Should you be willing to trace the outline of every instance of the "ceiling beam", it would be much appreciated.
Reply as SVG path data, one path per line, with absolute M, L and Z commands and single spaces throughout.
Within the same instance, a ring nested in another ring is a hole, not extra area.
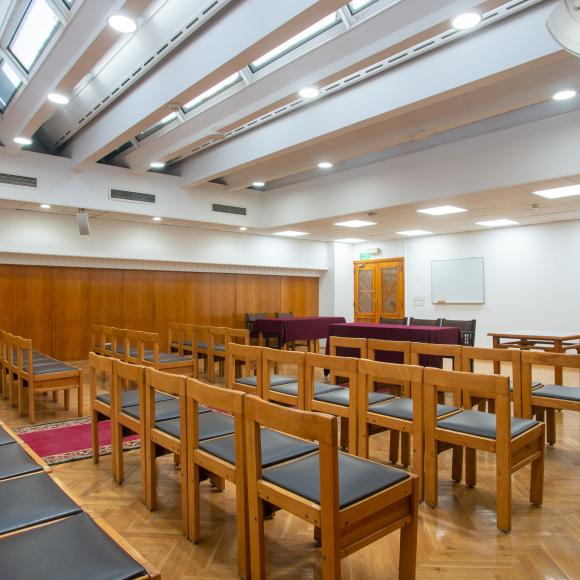
M 366 124 L 375 123 L 396 114 L 472 89 L 478 83 L 485 83 L 497 79 L 497 75 L 510 74 L 518 67 L 533 66 L 534 61 L 560 53 L 561 49 L 545 29 L 545 21 L 553 5 L 540 5 L 513 18 L 502 21 L 387 72 L 370 78 L 345 90 L 314 101 L 272 123 L 267 123 L 197 155 L 182 164 L 182 183 L 187 188 L 250 166 L 332 137 L 336 137 Z
M 65 152 L 72 157 L 74 169 L 83 169 L 128 139 L 134 137 L 145 123 L 152 124 L 168 112 L 167 105 L 176 102 L 182 104 L 237 71 L 275 46 L 336 9 L 342 4 L 343 0 L 294 0 L 290 2 L 273 2 L 269 0 L 254 0 L 250 2 L 238 2 L 231 6 L 219 19 L 203 30 L 177 52 L 171 55 L 155 69 L 155 74 L 144 78 L 128 95 L 114 103 L 72 140 Z

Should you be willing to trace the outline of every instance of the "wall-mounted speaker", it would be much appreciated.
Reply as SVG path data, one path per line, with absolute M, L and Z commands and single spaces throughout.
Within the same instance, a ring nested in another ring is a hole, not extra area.
M 79 209 L 77 213 L 77 224 L 79 231 L 80 235 L 90 235 L 90 225 L 88 213 L 83 209 Z
M 549 17 L 546 23 L 547 28 L 553 37 L 564 49 L 573 54 L 580 57 L 580 0 L 562 0 Z

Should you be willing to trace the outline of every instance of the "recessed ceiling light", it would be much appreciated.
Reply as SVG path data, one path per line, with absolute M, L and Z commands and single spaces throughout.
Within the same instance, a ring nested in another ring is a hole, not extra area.
M 162 218 L 158 216 L 156 216 L 152 218 L 154 222 L 155 221 L 157 222 L 162 221 Z
M 31 139 L 24 137 L 19 136 L 14 138 L 14 142 L 20 145 L 26 146 L 32 144 L 32 139 Z
M 150 168 L 155 169 L 160 169 L 165 167 L 165 163 L 163 162 L 154 162 L 150 163 Z
M 45 209 L 50 209 L 51 207 L 51 205 L 47 204 L 40 204 L 40 208 Z
M 318 88 L 314 87 L 305 87 L 299 91 L 299 96 L 303 98 L 310 99 L 318 97 L 320 95 L 320 91 Z
M 239 227 L 239 230 L 242 231 L 247 231 L 248 228 L 246 227 Z
M 457 207 L 448 205 L 442 205 L 444 206 L 439 206 L 417 210 L 416 212 L 430 215 L 437 216 L 466 212 L 468 210 L 461 208 Z
M 265 182 L 261 181 L 255 181 L 252 183 L 252 187 L 261 188 L 265 186 L 266 184 Z
M 335 242 L 348 243 L 353 244 L 366 242 L 366 240 L 357 238 L 341 238 L 343 239 L 339 239 L 335 240 Z
M 69 103 L 69 98 L 65 95 L 58 93 L 49 93 L 47 96 L 48 100 L 56 104 L 63 105 L 65 105 Z
M 508 219 L 501 219 L 491 220 L 476 222 L 476 224 L 486 227 L 497 227 L 513 225 L 518 225 L 518 222 Z
M 399 235 L 407 236 L 411 237 L 414 236 L 431 235 L 432 233 L 433 232 L 417 229 L 415 230 L 408 230 L 396 232 L 398 236 Z
M 553 95 L 553 99 L 557 101 L 561 101 L 568 100 L 574 98 L 577 94 L 576 90 L 571 89 L 567 89 L 567 90 L 558 91 Z
M 335 223 L 334 225 L 338 226 L 355 228 L 376 225 L 376 224 L 377 223 L 368 221 L 355 219 L 354 220 L 350 220 L 342 222 Z
M 534 191 L 533 193 L 548 199 L 555 199 L 569 197 L 573 196 L 580 195 L 580 185 L 572 185 L 563 187 L 541 190 Z
M 482 18 L 480 14 L 475 12 L 469 12 L 457 16 L 453 19 L 451 23 L 453 27 L 457 30 L 466 30 L 471 29 L 475 27 L 480 24 Z
M 272 235 L 288 237 L 297 237 L 306 235 L 310 235 L 308 233 L 304 232 L 289 230 L 286 231 L 276 232 Z
M 318 167 L 322 169 L 328 169 L 333 167 L 333 163 L 325 161 L 318 163 Z
M 134 33 L 137 29 L 137 23 L 131 18 L 125 15 L 119 14 L 114 14 L 108 17 L 108 23 L 110 27 L 119 32 L 127 34 Z

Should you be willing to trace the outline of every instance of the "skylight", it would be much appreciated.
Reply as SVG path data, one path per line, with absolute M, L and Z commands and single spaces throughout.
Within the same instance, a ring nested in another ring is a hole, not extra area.
M 21 83 L 20 79 L 12 67 L 8 62 L 0 62 L 0 111 L 4 112 Z
M 27 9 L 8 47 L 10 51 L 17 59 L 28 73 L 46 46 L 49 42 L 56 31 L 59 24 L 58 17 L 46 1 L 47 0 L 32 0 Z
M 172 112 L 164 117 L 158 122 L 143 131 L 136 136 L 136 141 L 141 141 L 145 139 L 161 129 L 165 126 L 172 122 L 177 118 L 177 112 Z
M 378 0 L 354 0 L 348 3 L 348 7 L 351 13 L 351 14 L 355 14 L 369 5 L 377 1 Z
M 315 37 L 337 24 L 340 20 L 338 13 L 334 12 L 273 49 L 250 64 L 250 68 L 254 72 L 265 66 Z
M 219 83 L 218 83 L 206 91 L 202 93 L 187 103 L 183 107 L 183 111 L 188 112 L 199 105 L 233 85 L 241 80 L 241 76 L 239 72 L 236 72 Z
M 76 0 L 63 0 L 63 1 L 69 9 L 71 7 L 75 1 Z

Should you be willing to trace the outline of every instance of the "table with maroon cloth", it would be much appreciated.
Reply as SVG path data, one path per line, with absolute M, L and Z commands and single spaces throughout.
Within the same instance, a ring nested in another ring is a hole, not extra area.
M 328 337 L 333 336 L 413 342 L 460 345 L 460 333 L 458 328 L 452 327 L 412 326 L 366 323 L 354 323 L 332 324 L 329 329 Z M 383 362 L 403 363 L 403 353 L 383 351 L 377 351 L 376 360 Z M 427 356 L 421 355 L 420 360 L 421 366 L 442 367 L 442 357 L 436 356 Z M 357 356 L 357 349 L 337 348 L 337 356 Z M 329 354 L 329 341 L 327 341 L 326 354 Z
M 253 333 L 258 333 L 261 337 L 275 335 L 279 336 L 281 345 L 295 341 L 311 341 L 326 338 L 329 333 L 329 326 L 338 323 L 345 323 L 345 317 L 294 317 L 292 318 L 266 318 L 256 320 L 253 324 Z

